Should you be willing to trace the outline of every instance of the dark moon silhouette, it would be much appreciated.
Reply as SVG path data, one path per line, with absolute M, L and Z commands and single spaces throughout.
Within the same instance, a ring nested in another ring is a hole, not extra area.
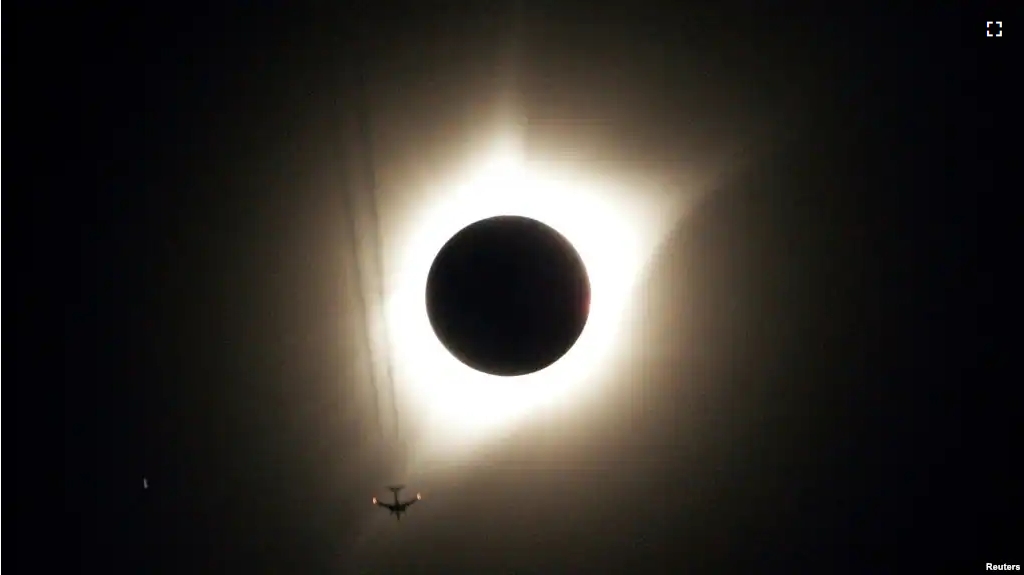
M 426 290 L 426 304 L 430 323 L 439 340 L 456 358 L 473 369 L 496 376 L 517 376 L 536 372 L 553 364 L 572 348 L 586 325 L 589 310 L 590 284 L 583 261 L 569 241 L 551 227 L 530 218 L 514 216 L 498 216 L 475 222 L 455 234 L 440 250 L 429 271 Z

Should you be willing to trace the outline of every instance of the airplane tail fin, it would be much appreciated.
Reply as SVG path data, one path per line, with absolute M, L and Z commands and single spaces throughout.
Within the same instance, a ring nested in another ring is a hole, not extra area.
M 391 485 L 393 486 L 388 486 L 387 488 L 394 493 L 397 493 L 406 487 L 403 485 Z

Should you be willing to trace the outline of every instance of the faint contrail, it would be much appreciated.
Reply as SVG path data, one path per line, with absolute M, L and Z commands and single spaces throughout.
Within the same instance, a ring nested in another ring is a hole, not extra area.
M 361 323 L 363 327 L 362 340 L 364 344 L 364 351 L 371 362 L 369 373 L 374 404 L 376 408 L 375 415 L 377 423 L 378 433 L 383 437 L 384 431 L 380 416 L 380 399 L 375 379 L 376 375 L 372 365 L 373 354 L 370 329 L 368 320 L 369 316 L 369 307 L 363 292 L 364 286 L 364 274 L 357 225 L 357 217 L 355 211 L 355 203 L 350 195 L 352 193 L 351 184 L 342 194 L 348 219 L 348 228 L 355 268 L 357 289 L 355 290 L 362 319 Z
M 399 416 L 394 383 L 389 330 L 384 306 L 386 301 L 385 274 L 383 251 L 383 239 L 380 227 L 380 216 L 377 196 L 378 192 L 375 165 L 375 159 L 370 115 L 368 65 L 369 51 L 364 48 L 359 55 L 359 80 L 358 93 L 359 101 L 357 107 L 366 181 L 366 187 L 370 209 L 369 223 L 372 228 L 373 252 L 377 274 L 377 308 L 382 334 L 383 356 L 393 425 L 396 439 L 400 437 Z

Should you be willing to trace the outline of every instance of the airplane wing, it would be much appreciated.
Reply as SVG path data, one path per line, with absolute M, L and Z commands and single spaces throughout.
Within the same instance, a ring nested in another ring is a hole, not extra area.
M 403 506 L 409 506 L 417 502 L 419 500 L 414 498 L 408 501 L 402 503 Z
M 386 503 L 379 500 L 377 498 L 373 498 L 373 503 L 377 506 L 383 507 L 393 511 L 396 509 L 396 505 Z

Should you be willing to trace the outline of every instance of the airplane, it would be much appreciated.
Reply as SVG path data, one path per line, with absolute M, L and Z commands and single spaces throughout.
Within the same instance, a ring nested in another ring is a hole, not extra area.
M 415 498 L 405 502 L 400 502 L 398 496 L 399 492 L 405 487 L 402 484 L 395 486 L 389 486 L 388 489 L 393 492 L 394 499 L 394 503 L 385 503 L 373 496 L 373 504 L 382 507 L 389 509 L 390 513 L 396 516 L 396 519 L 400 521 L 401 515 L 410 506 L 422 499 L 422 495 L 419 493 L 416 494 Z

